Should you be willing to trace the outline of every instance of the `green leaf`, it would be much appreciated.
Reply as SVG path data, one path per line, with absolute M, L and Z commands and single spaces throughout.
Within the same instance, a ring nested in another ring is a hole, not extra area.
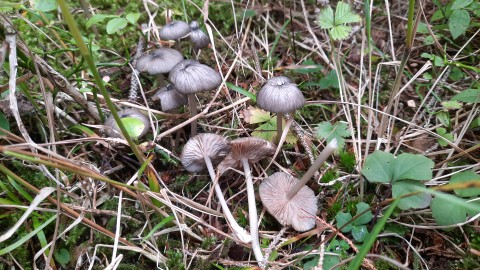
M 326 76 L 321 79 L 320 79 L 319 83 L 320 89 L 334 88 L 338 89 L 339 87 L 339 83 L 336 71 L 335 70 L 331 70 Z
M 366 158 L 364 166 L 362 169 L 362 174 L 366 177 L 368 181 L 372 182 L 387 183 L 391 183 L 393 180 L 393 171 L 392 169 L 395 158 L 392 154 L 377 150 Z
M 363 241 L 368 234 L 368 231 L 366 226 L 365 225 L 361 225 L 359 226 L 354 226 L 352 229 L 352 235 L 357 242 L 363 242 Z
M 452 100 L 453 101 L 445 101 L 441 102 L 443 108 L 447 110 L 452 110 L 452 109 L 456 110 L 461 108 L 462 106 L 462 104 L 460 102 Z
M 136 24 L 141 15 L 141 13 L 128 13 L 125 18 L 127 21 L 134 25 Z
M 270 118 L 267 122 L 261 125 L 252 132 L 252 136 L 264 139 L 273 143 L 277 134 L 277 125 L 276 118 Z M 286 138 L 286 143 L 291 144 L 295 144 L 297 140 L 297 138 L 289 131 Z M 283 126 L 285 126 L 285 121 L 283 121 Z
M 0 113 L 0 127 L 8 131 L 10 131 L 10 128 L 9 123 L 5 116 L 1 111 Z M 0 132 L 0 136 L 2 135 L 6 135 L 2 132 Z
M 31 3 L 33 2 L 33 6 L 32 4 L 34 10 L 42 12 L 47 12 L 52 11 L 57 9 L 57 5 L 56 0 L 36 0 L 29 3 Z
M 459 10 L 454 10 L 450 16 L 448 26 L 453 38 L 454 39 L 458 38 L 461 35 L 465 33 L 470 23 L 470 16 L 468 12 L 468 11 L 461 9 Z
M 439 139 L 437 140 L 440 146 L 444 147 L 448 146 L 449 142 L 453 142 L 454 138 L 455 137 L 451 134 L 446 132 L 448 131 L 444 128 L 437 128 L 436 130 L 437 134 L 445 138 L 446 139 Z
M 353 221 L 354 225 L 363 225 L 368 223 L 372 220 L 373 216 L 371 211 L 367 211 Z M 357 210 L 356 215 L 357 215 L 369 209 L 370 207 L 367 203 L 361 202 L 356 205 Z
M 480 175 L 476 173 L 472 170 L 468 170 L 470 171 L 465 171 L 454 174 L 451 178 L 449 182 L 450 183 L 452 184 L 457 183 L 455 184 L 470 182 L 476 182 L 480 183 Z M 480 195 L 480 188 L 476 187 L 468 187 L 460 189 L 455 189 L 454 192 L 458 195 L 462 197 L 471 197 Z
M 451 100 L 456 100 L 468 103 L 480 103 L 480 89 L 467 89 L 458 94 L 454 96 Z
M 231 83 L 227 82 L 226 84 L 228 88 L 229 88 L 247 97 L 248 97 L 255 102 L 256 102 L 256 95 L 252 93 L 251 93 L 246 90 Z
M 93 25 L 98 23 L 108 18 L 118 18 L 118 16 L 114 15 L 94 14 L 91 18 L 90 17 L 86 23 L 86 27 L 89 28 Z
M 340 262 L 340 258 L 339 256 L 331 255 L 327 255 L 326 253 L 324 258 L 323 265 L 323 270 L 331 269 Z
M 435 11 L 430 20 L 432 22 L 445 18 L 444 11 L 443 9 L 439 9 Z
M 448 78 L 452 80 L 457 81 L 465 77 L 464 73 L 461 70 L 460 68 L 453 66 L 449 75 Z
M 352 28 L 349 26 L 342 25 L 338 25 L 338 26 L 333 27 L 330 31 L 331 36 L 333 40 L 341 40 L 347 38 Z
M 453 10 L 455 10 L 463 8 L 469 5 L 474 1 L 472 0 L 455 0 L 452 5 L 451 8 Z
M 357 14 L 351 11 L 351 8 L 349 4 L 341 1 L 338 3 L 336 8 L 334 21 L 335 25 L 338 25 L 342 24 L 359 22 L 361 21 L 361 17 Z
M 323 122 L 319 124 L 315 130 L 316 132 L 316 136 L 321 139 L 326 139 L 328 143 L 329 142 L 333 140 L 335 137 L 337 140 L 339 150 L 340 149 L 342 149 L 345 143 L 345 139 L 343 138 L 350 137 L 351 135 L 350 131 L 348 128 L 348 124 L 345 122 L 338 122 L 333 125 L 329 122 Z
M 347 225 L 344 228 L 343 226 L 347 223 L 352 219 L 352 215 L 350 213 L 338 212 L 335 218 L 337 222 L 337 228 L 341 228 L 342 227 L 341 231 L 345 233 L 347 233 L 351 231 L 353 227 L 353 226 L 351 223 Z
M 432 199 L 430 194 L 426 193 L 421 193 L 402 198 L 398 204 L 398 207 L 403 210 L 407 210 L 411 208 L 417 209 L 421 208 L 425 208 L 429 206 Z M 397 198 L 407 194 L 413 193 L 423 189 L 423 190 L 427 190 L 424 184 L 420 182 L 412 180 L 405 180 L 401 181 L 398 181 L 392 184 L 392 197 Z
M 264 123 L 268 122 L 273 118 L 271 117 L 270 112 L 257 108 L 253 107 L 249 107 L 243 111 L 243 114 L 245 122 L 252 124 Z
M 135 117 L 126 117 L 121 119 L 130 137 L 135 138 L 139 137 L 140 135 L 146 127 L 145 126 L 143 122 L 139 119 Z
M 335 26 L 334 21 L 334 16 L 333 9 L 329 6 L 323 9 L 322 9 L 319 15 L 317 23 L 319 24 L 322 29 L 329 29 L 334 27 Z
M 61 264 L 61 265 L 65 267 L 70 261 L 71 260 L 71 256 L 68 250 L 64 248 L 59 249 L 61 250 L 56 250 L 54 254 L 54 256 L 57 262 Z
M 112 34 L 126 27 L 128 23 L 128 21 L 124 18 L 116 18 L 112 19 L 107 23 L 106 30 L 108 34 Z
M 445 194 L 445 197 L 436 197 L 432 200 L 431 205 L 432 214 L 438 225 L 442 226 L 451 225 L 459 223 L 466 221 L 467 211 L 461 206 L 456 204 L 454 200 L 449 200 L 449 198 L 457 198 L 454 196 L 449 194 Z

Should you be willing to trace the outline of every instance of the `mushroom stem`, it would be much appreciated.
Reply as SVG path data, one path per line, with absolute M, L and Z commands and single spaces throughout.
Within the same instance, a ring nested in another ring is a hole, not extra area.
M 195 94 L 188 94 L 188 100 L 190 109 L 190 113 L 191 117 L 194 117 L 196 114 L 197 116 L 197 103 L 195 98 Z M 195 118 L 195 120 L 191 122 L 191 137 L 193 137 L 197 135 L 197 121 Z
M 331 142 L 327 144 L 327 145 L 307 171 L 303 176 L 286 195 L 287 200 L 291 200 L 306 183 L 323 164 L 326 160 L 338 147 L 337 141 L 335 137 Z
M 262 252 L 260 246 L 259 240 L 258 225 L 258 216 L 256 206 L 254 188 L 253 183 L 250 166 L 249 167 L 248 159 L 242 158 L 241 160 L 244 170 L 246 181 L 247 192 L 248 202 L 249 218 L 250 232 L 252 244 L 252 248 L 255 258 L 260 265 L 264 261 Z
M 245 243 L 252 241 L 251 237 L 245 229 L 244 229 L 237 223 L 228 207 L 220 187 L 216 181 L 215 173 L 213 168 L 213 164 L 208 156 L 203 156 L 211 179 L 214 185 L 215 192 L 222 207 L 223 212 L 235 235 L 239 240 Z
M 277 135 L 276 140 L 275 138 L 277 145 L 280 140 L 281 136 L 281 135 L 283 131 L 282 126 L 283 118 L 283 114 L 281 113 L 277 113 Z
M 165 87 L 167 85 L 163 74 L 158 74 L 157 76 L 159 83 L 159 88 Z

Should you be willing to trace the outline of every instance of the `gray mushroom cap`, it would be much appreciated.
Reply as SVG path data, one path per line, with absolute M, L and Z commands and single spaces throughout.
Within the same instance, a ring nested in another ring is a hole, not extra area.
M 193 60 L 184 60 L 173 67 L 169 74 L 169 81 L 173 83 L 178 91 L 186 95 L 204 91 L 211 90 L 217 87 L 222 83 L 222 79 L 219 73 L 210 67 Z
M 189 24 L 185 22 L 181 21 L 171 21 L 171 22 L 163 26 L 159 31 L 159 35 L 162 40 L 177 40 L 186 36 L 190 33 L 191 30 Z
M 285 226 L 290 225 L 297 231 L 306 231 L 312 229 L 316 223 L 317 199 L 312 189 L 304 185 L 300 190 L 291 200 L 287 200 L 286 195 L 299 180 L 296 178 L 284 172 L 278 172 L 263 180 L 259 187 L 259 192 L 262 203 L 270 214 L 276 218 L 278 222 Z
M 241 159 L 244 158 L 248 159 L 252 163 L 257 163 L 262 159 L 268 156 L 272 156 L 275 152 L 276 146 L 270 142 L 260 138 L 252 137 L 243 137 L 245 138 L 240 138 L 230 141 L 232 149 L 228 156 L 218 165 L 218 170 L 221 175 L 230 168 L 236 168 L 241 167 Z
M 284 76 L 278 76 L 270 79 L 266 82 L 259 92 L 257 96 L 257 105 L 261 108 L 268 111 L 276 113 L 287 113 L 292 112 L 304 106 L 305 102 L 304 96 L 300 90 L 295 83 L 291 82 L 291 80 Z
M 210 133 L 203 133 L 193 137 L 186 143 L 181 155 L 181 161 L 186 170 L 190 172 L 198 172 L 204 170 L 206 167 L 204 156 L 208 156 L 210 159 L 213 165 L 215 165 L 219 163 L 227 156 L 231 149 L 230 142 L 222 136 Z
M 174 66 L 183 60 L 183 55 L 178 51 L 174 49 L 168 48 L 161 48 L 153 51 L 149 54 L 139 57 L 136 64 L 136 69 L 141 72 L 146 72 L 150 75 L 154 75 L 167 73 L 171 71 Z
M 176 90 L 174 84 L 170 84 L 165 87 L 160 88 L 152 97 L 153 101 L 159 100 L 160 102 L 161 109 L 164 111 L 168 111 L 176 108 L 186 104 L 188 103 L 188 99 L 187 96 L 177 91 Z
M 148 131 L 150 126 L 149 123 L 150 123 L 149 119 L 146 115 L 139 111 L 135 109 L 127 109 L 118 111 L 118 116 L 122 119 L 130 117 L 138 119 L 143 123 L 143 129 L 137 132 L 139 135 L 133 138 L 140 138 L 144 136 Z M 121 132 L 112 115 L 105 120 L 104 126 L 106 126 L 106 132 L 109 137 L 121 138 Z
M 195 49 L 200 49 L 204 48 L 208 46 L 210 42 L 209 38 L 199 27 L 199 23 L 196 21 L 191 21 L 190 24 L 191 31 L 190 35 L 190 39 L 194 45 Z

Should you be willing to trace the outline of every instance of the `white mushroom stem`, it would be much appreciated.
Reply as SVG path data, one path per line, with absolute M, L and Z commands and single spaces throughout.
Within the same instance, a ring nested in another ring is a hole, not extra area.
M 215 192 L 222 207 L 223 212 L 235 235 L 238 239 L 245 243 L 248 243 L 252 241 L 251 237 L 245 229 L 244 229 L 237 223 L 228 207 L 220 187 L 215 181 L 216 178 L 212 163 L 208 156 L 204 156 L 205 161 L 209 174 L 214 185 Z
M 244 170 L 246 181 L 247 192 L 248 202 L 249 216 L 250 232 L 252 244 L 252 248 L 255 257 L 258 263 L 260 264 L 264 261 L 262 252 L 260 246 L 259 240 L 258 225 L 258 216 L 256 206 L 254 188 L 253 183 L 250 166 L 249 167 L 248 159 L 242 158 L 241 160 Z
M 329 143 L 328 143 L 324 150 L 323 150 L 300 180 L 300 181 L 296 183 L 294 187 L 288 192 L 286 196 L 287 200 L 291 200 L 298 192 L 308 181 L 314 174 L 323 164 L 326 160 L 338 147 L 337 141 L 338 140 L 334 139 Z
M 188 94 L 188 99 L 190 110 L 190 114 L 192 118 L 196 115 L 197 115 L 197 104 L 195 96 L 195 94 Z M 191 137 L 192 137 L 196 136 L 197 132 L 197 121 L 195 118 L 195 120 L 191 122 Z M 212 181 L 214 179 L 213 177 Z

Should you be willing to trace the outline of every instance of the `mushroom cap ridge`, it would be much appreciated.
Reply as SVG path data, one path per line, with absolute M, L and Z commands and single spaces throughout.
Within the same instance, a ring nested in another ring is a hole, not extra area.
M 270 79 L 266 82 L 259 92 L 257 96 L 257 105 L 261 108 L 268 111 L 276 113 L 287 113 L 292 112 L 302 107 L 305 103 L 305 99 L 302 93 L 295 83 L 291 82 L 291 80 L 284 76 L 278 76 Z
M 140 56 L 136 63 L 136 69 L 141 72 L 146 72 L 150 75 L 154 75 L 166 73 L 170 72 L 174 66 L 183 60 L 183 55 L 175 49 L 167 48 L 161 48 L 153 51 L 149 54 L 144 55 Z
M 171 22 L 163 26 L 159 31 L 159 35 L 162 40 L 176 40 L 182 38 L 186 36 L 190 33 L 191 30 L 189 24 L 185 22 L 181 21 L 171 21 Z
M 222 81 L 220 74 L 209 66 L 202 64 L 194 60 L 187 59 L 182 61 L 173 67 L 169 74 L 169 79 L 175 86 L 178 91 L 186 95 L 214 89 L 220 85 Z

